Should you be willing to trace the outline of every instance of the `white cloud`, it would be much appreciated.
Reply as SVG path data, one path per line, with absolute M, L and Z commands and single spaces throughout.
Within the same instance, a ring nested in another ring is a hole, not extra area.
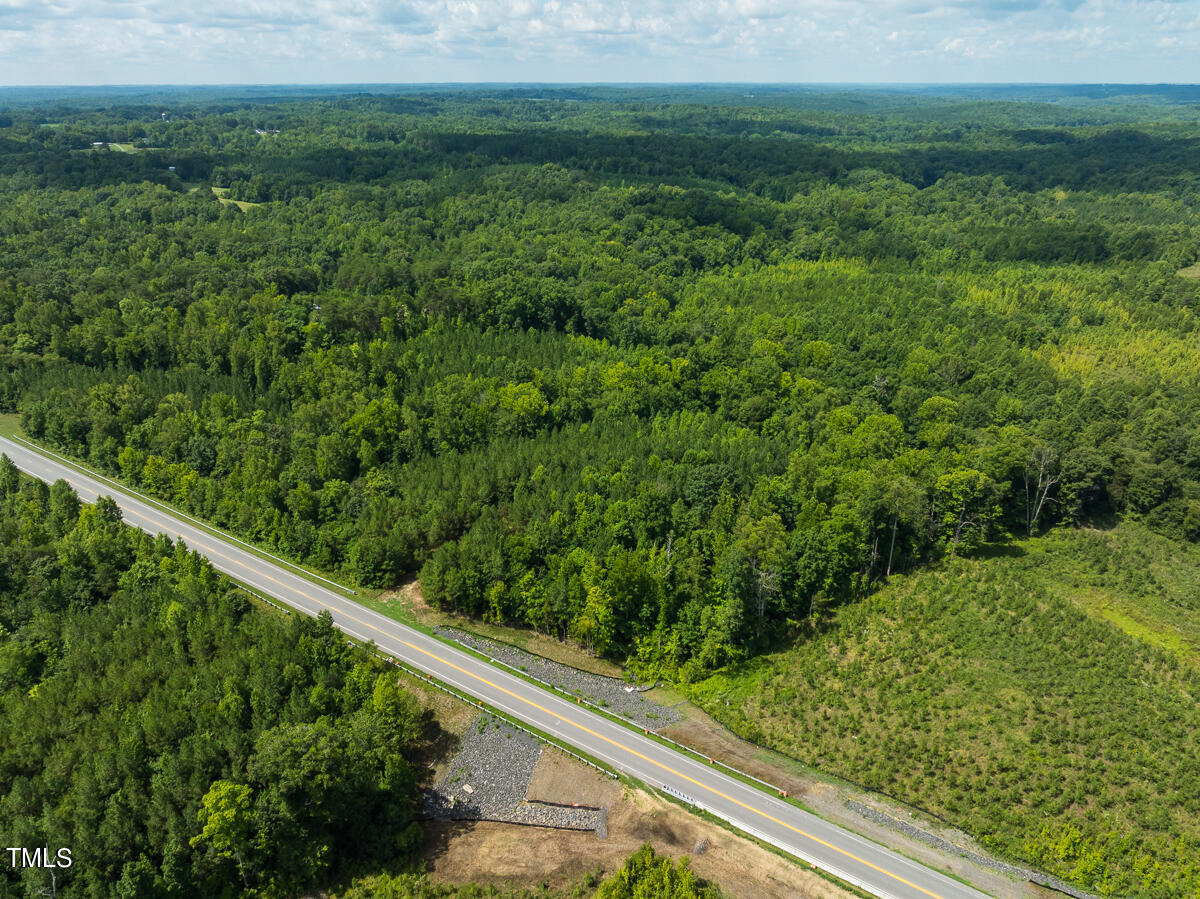
M 0 0 L 0 83 L 40 83 L 206 81 L 620 80 L 1200 80 L 1197 0 L 697 0 L 213 0 L 195 5 L 177 0 Z
M 790 4 L 776 0 L 735 0 L 732 6 L 737 15 L 748 18 L 764 19 L 783 18 L 793 13 L 795 9 L 795 4 Z

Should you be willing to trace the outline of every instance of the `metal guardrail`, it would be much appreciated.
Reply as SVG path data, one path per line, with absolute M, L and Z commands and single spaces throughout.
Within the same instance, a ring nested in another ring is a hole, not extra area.
M 373 654 L 381 660 L 398 668 L 471 706 L 488 711 L 486 704 L 482 701 L 471 698 L 446 685 L 432 675 L 418 670 L 405 663 L 399 661 L 376 650 Z M 499 715 L 494 711 L 488 712 L 501 718 L 508 725 L 526 733 L 540 742 L 544 743 L 611 778 L 618 779 L 617 774 L 566 748 L 548 737 L 512 720 L 507 716 Z M 354 645 L 354 641 L 347 641 Z
M 688 804 L 778 850 L 801 860 L 815 870 L 823 871 L 881 899 L 902 899 L 894 894 L 880 891 L 878 885 L 871 885 L 835 866 L 823 861 L 818 861 L 800 850 L 782 845 L 775 839 L 754 827 L 741 822 L 734 823 L 701 801 L 685 795 L 664 785 L 660 785 L 659 790 Z
M 698 800 L 668 785 L 662 784 L 661 790 L 682 801 L 694 806 L 699 806 L 700 804 Z
M 483 653 L 463 641 L 455 639 L 456 643 L 487 658 L 492 664 L 509 669 L 521 677 L 535 682 L 559 694 L 574 699 L 580 704 L 586 705 L 601 714 L 616 719 L 630 727 L 643 730 L 644 734 L 692 754 L 701 760 L 752 781 L 775 792 L 780 796 L 786 798 L 789 791 L 705 754 L 693 748 L 662 735 L 641 724 L 577 694 L 572 693 L 503 661 Z
M 277 603 L 255 590 L 240 582 L 235 582 L 238 587 L 258 600 L 271 606 L 277 610 L 289 615 L 293 613 L 293 610 Z
M 782 846 L 775 840 L 756 828 L 740 823 L 726 822 L 758 840 L 797 858 L 808 864 L 815 870 L 821 870 L 857 887 L 885 899 L 900 899 L 889 894 L 880 893 L 878 889 L 835 867 L 823 862 L 818 864 L 816 860 L 797 850 Z M 436 679 L 433 675 L 421 672 L 402 662 L 376 651 L 375 655 L 382 660 L 472 706 L 486 710 L 484 702 L 467 697 Z M 512 721 L 507 716 L 499 716 L 508 724 L 528 734 L 538 740 L 561 751 L 588 766 L 614 779 L 619 779 L 617 774 L 565 748 L 543 735 Z M 722 821 L 726 819 L 704 803 L 666 785 L 660 785 L 660 790 Z

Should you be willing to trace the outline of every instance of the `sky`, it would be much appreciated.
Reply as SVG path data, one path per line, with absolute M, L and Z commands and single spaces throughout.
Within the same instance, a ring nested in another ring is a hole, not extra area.
M 1200 0 L 683 0 L 203 0 L 0 0 L 0 85 L 516 82 L 1054 82 L 1200 82 Z

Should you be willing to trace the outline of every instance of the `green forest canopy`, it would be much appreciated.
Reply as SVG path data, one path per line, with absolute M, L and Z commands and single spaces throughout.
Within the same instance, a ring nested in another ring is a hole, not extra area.
M 49 486 L 21 475 L 7 458 L 0 457 L 0 717 L 6 728 L 0 747 L 0 837 L 5 845 L 69 849 L 71 865 L 54 870 L 53 888 L 60 897 L 115 896 L 133 899 L 298 895 L 370 872 L 337 895 L 519 899 L 551 895 L 544 890 L 501 891 L 470 885 L 458 889 L 430 882 L 419 870 L 417 803 L 438 728 L 387 667 L 340 637 L 328 615 L 281 617 L 227 583 L 197 554 L 122 524 L 119 510 L 109 498 L 87 507 L 63 480 Z M 721 893 L 646 845 L 598 889 L 601 897 L 677 896 L 719 899 Z M 0 893 L 42 894 L 52 884 L 49 870 L 5 865 L 0 868 Z M 574 895 L 598 885 L 594 874 Z
M 328 617 L 280 616 L 222 580 L 205 560 L 161 536 L 153 538 L 121 523 L 120 511 L 109 498 L 84 508 L 65 481 L 49 486 L 20 476 L 7 457 L 0 460 L 0 652 L 0 836 L 6 846 L 69 848 L 73 864 L 56 872 L 59 896 L 208 897 L 249 892 L 265 896 L 292 895 L 362 869 L 412 864 L 421 836 L 415 817 L 430 725 L 414 697 L 398 688 L 396 672 L 346 642 Z M 29 894 L 50 885 L 46 870 L 6 865 L 0 868 L 0 892 L 19 887 Z
M 1197 283 L 1175 274 L 1198 257 L 1195 112 L 1182 95 L 948 95 L 768 90 L 755 100 L 726 90 L 564 90 L 313 92 L 222 99 L 196 91 L 165 99 L 13 97 L 0 135 L 0 406 L 19 411 L 28 434 L 258 543 L 369 586 L 389 587 L 419 572 L 427 598 L 441 607 L 550 632 L 653 673 L 688 679 L 765 650 L 828 604 L 864 592 L 889 573 L 1052 527 L 1115 515 L 1140 519 L 1175 538 L 1200 539 L 1200 359 L 1195 352 Z
M 800 637 L 795 651 L 701 683 L 696 698 L 756 688 L 777 699 L 758 736 L 802 756 L 854 759 L 848 774 L 935 806 L 1000 847 L 1102 891 L 1162 896 L 1196 880 L 1190 795 L 1160 793 L 1094 744 L 1135 745 L 1171 704 L 1156 692 L 1142 716 L 1113 698 L 1113 677 L 1075 678 L 1106 665 L 1131 685 L 1187 683 L 1193 678 L 1103 629 L 1059 672 L 1042 665 L 1039 647 L 1089 628 L 1030 572 L 991 568 L 1013 538 L 1120 519 L 1176 540 L 1200 541 L 1199 280 L 1179 276 L 1199 259 L 1196 89 L 992 87 L 916 91 L 648 87 L 618 88 L 138 90 L 0 92 L 0 412 L 19 412 L 29 435 L 272 550 L 371 587 L 390 587 L 419 573 L 426 596 L 440 607 L 569 638 L 648 674 L 693 682 Z M 1 809 L 14 839 L 64 833 L 99 861 L 70 888 L 119 883 L 130 896 L 238 884 L 284 893 L 329 880 L 411 854 L 419 712 L 320 622 L 264 617 L 179 549 L 125 532 L 108 509 L 80 510 L 68 490 L 34 487 L 4 468 L 0 691 L 18 739 L 0 753 Z M 856 722 L 911 711 L 905 684 L 931 689 L 962 661 L 958 643 L 985 658 L 978 696 L 1010 676 L 1066 695 L 1034 732 L 1008 732 L 974 768 L 953 763 L 980 727 L 964 710 L 926 704 L 953 740 L 879 727 L 877 740 L 846 742 Z M 339 786 L 308 777 L 297 740 L 320 744 L 396 826 L 338 856 L 357 823 Z M 838 661 L 828 647 L 865 646 L 888 620 L 895 654 L 940 638 L 929 664 L 891 677 Z M 899 571 L 930 585 L 921 604 L 876 609 L 908 579 L 868 604 L 847 604 Z M 897 748 L 955 768 L 953 780 L 894 765 Z M 879 693 L 871 709 L 827 703 L 841 683 Z M 1185 734 L 1157 764 L 1195 767 Z M 65 736 L 48 711 L 51 698 L 79 730 Z M 1046 757 L 1070 761 L 1058 792 Z M 1066 707 L 1093 710 L 1066 725 L 1052 721 Z M 55 787 L 43 772 L 66 766 L 76 773 Z M 1006 607 L 997 583 L 1029 594 Z M 946 578 L 983 567 L 975 587 Z M 646 877 L 677 877 L 644 857 Z

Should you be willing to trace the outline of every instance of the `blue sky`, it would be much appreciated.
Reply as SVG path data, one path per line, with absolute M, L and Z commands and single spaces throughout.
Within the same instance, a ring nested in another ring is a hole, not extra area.
M 439 82 L 487 81 L 1024 82 L 1200 82 L 1200 0 L 691 0 L 204 0 L 0 0 L 0 84 Z

